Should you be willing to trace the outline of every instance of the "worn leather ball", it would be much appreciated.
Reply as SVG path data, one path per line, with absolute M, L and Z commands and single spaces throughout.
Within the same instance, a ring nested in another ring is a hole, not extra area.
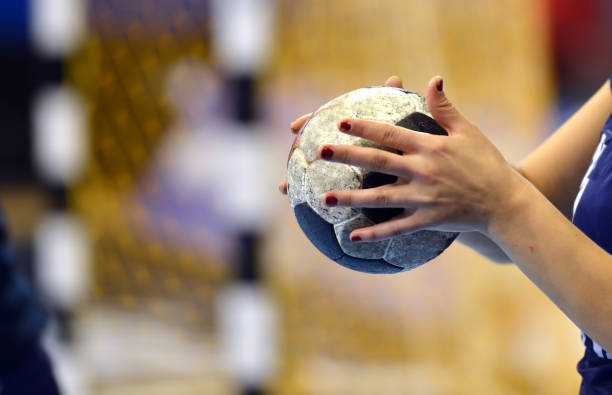
M 368 87 L 349 92 L 330 101 L 314 112 L 297 135 L 290 152 L 287 169 L 288 197 L 298 223 L 304 233 L 319 251 L 335 262 L 350 269 L 368 273 L 395 273 L 412 269 L 429 261 L 444 251 L 456 237 L 458 233 L 423 230 L 380 241 L 354 243 L 348 237 L 353 230 L 385 221 L 401 213 L 402 209 L 394 208 L 372 209 L 365 208 L 329 207 L 322 202 L 321 195 L 328 191 L 378 187 L 398 180 L 395 176 L 373 172 L 358 167 L 316 159 L 317 148 L 323 144 L 344 144 L 370 147 L 397 152 L 372 141 L 342 133 L 338 129 L 339 122 L 346 118 L 368 119 L 397 125 L 420 132 L 442 135 L 448 134 L 430 115 L 424 98 L 417 93 L 393 87 Z

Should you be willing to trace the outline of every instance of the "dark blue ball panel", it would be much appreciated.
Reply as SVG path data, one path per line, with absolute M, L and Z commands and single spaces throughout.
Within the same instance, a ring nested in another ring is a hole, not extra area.
M 404 268 L 393 265 L 381 259 L 372 260 L 357 258 L 344 254 L 341 258 L 334 260 L 339 264 L 347 268 L 357 271 L 374 274 L 391 274 L 403 271 Z
M 333 226 L 322 218 L 311 209 L 305 202 L 294 207 L 294 213 L 298 223 L 304 233 L 315 247 L 330 259 L 334 260 L 338 259 L 344 255 L 336 238 Z
M 448 239 L 446 244 L 436 256 L 437 257 L 449 247 L 459 235 L 459 232 L 457 232 L 454 236 Z M 436 257 L 432 258 L 433 259 Z
M 362 208 L 362 212 L 365 216 L 376 224 L 389 220 L 398 215 L 402 214 L 405 210 L 402 208 Z M 383 185 L 395 183 L 399 177 L 383 173 L 374 172 L 370 172 L 363 175 L 362 185 L 362 189 L 376 188 Z
M 432 118 L 425 114 L 418 112 L 413 112 L 406 117 L 396 123 L 396 125 L 402 127 L 413 130 L 431 134 L 440 135 L 448 135 L 448 132 Z
M 379 274 L 387 274 L 401 272 L 404 268 L 387 263 L 383 259 L 372 260 L 357 258 L 347 255 L 342 251 L 336 238 L 333 226 L 320 217 L 307 203 L 303 203 L 294 207 L 294 213 L 298 223 L 304 233 L 315 247 L 326 256 L 344 267 L 361 272 Z

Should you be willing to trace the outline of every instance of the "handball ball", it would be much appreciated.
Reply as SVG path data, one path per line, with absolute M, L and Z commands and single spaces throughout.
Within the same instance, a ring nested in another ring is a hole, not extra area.
M 340 144 L 373 147 L 393 152 L 399 152 L 365 139 L 341 133 L 338 129 L 339 122 L 346 118 L 358 118 L 390 123 L 420 132 L 442 135 L 448 134 L 430 115 L 424 98 L 416 93 L 394 87 L 370 87 L 352 91 L 330 101 L 314 112 L 297 135 L 289 154 L 287 176 L 289 200 L 301 229 L 318 250 L 337 263 L 353 270 L 369 273 L 394 273 L 409 270 L 428 262 L 446 249 L 456 237 L 458 233 L 423 230 L 379 241 L 354 243 L 348 237 L 354 229 L 365 227 L 388 220 L 403 212 L 402 208 L 369 208 L 327 207 L 321 200 L 322 193 L 334 190 L 346 190 L 375 187 L 395 182 L 398 177 L 369 171 L 361 168 L 317 159 L 316 154 L 318 147 L 323 144 Z

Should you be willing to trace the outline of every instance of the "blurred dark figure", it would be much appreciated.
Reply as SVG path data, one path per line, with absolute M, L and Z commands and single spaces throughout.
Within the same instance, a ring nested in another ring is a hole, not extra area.
M 41 344 L 41 334 L 46 322 L 46 315 L 42 307 L 36 299 L 27 278 L 17 269 L 15 257 L 9 247 L 2 213 L 0 211 L 0 395 L 51 395 L 59 392 L 48 357 Z M 33 177 L 30 154 L 29 111 L 29 100 L 31 79 L 32 57 L 29 47 L 27 18 L 29 2 L 21 0 L 2 0 L 0 5 L 0 52 L 2 59 L 0 66 L 0 79 L 3 83 L 0 95 L 0 133 L 3 143 L 0 152 L 0 179 L 3 183 L 19 181 L 24 182 L 31 181 Z
M 29 284 L 24 276 L 16 269 L 13 255 L 8 245 L 3 217 L 0 212 L 0 395 L 49 395 L 60 394 L 55 380 L 49 359 L 40 342 L 40 337 L 46 321 L 46 317 L 42 308 L 35 298 Z

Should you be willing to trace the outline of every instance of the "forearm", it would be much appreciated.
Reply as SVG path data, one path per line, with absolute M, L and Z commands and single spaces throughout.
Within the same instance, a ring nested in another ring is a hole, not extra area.
M 493 217 L 489 224 L 487 235 L 492 238 L 530 279 L 544 291 L 575 324 L 606 349 L 612 349 L 612 269 L 612 256 L 602 249 L 581 232 L 532 185 L 517 174 L 514 181 L 516 186 L 515 191 L 504 206 L 504 210 Z
M 568 120 L 542 144 L 514 168 L 532 184 L 567 218 L 571 218 L 573 202 L 578 191 L 578 187 L 597 144 L 602 126 L 612 111 L 612 96 L 610 86 L 610 81 L 606 81 L 594 95 Z M 492 260 L 498 262 L 505 262 L 512 261 L 487 236 L 477 233 L 470 232 L 460 236 L 458 240 Z M 561 162 L 558 158 L 565 158 Z

